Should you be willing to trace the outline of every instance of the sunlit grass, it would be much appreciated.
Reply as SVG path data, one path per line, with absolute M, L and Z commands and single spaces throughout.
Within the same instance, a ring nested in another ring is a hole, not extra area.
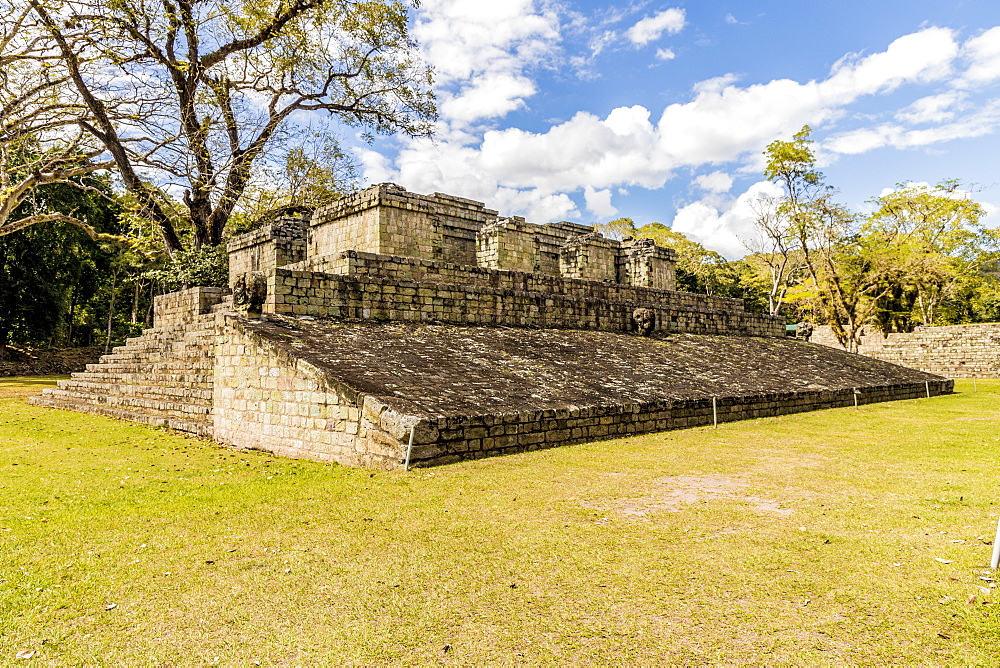
M 57 664 L 146 664 L 503 663 L 764 663 L 995 664 L 1000 634 L 988 566 L 998 510 L 1000 381 L 959 381 L 956 395 L 758 420 L 556 449 L 403 473 L 378 473 L 233 451 L 173 433 L 86 415 L 30 407 L 23 399 L 53 381 L 0 379 L 0 664 L 14 661 L 18 652 L 36 651 L 32 661 Z

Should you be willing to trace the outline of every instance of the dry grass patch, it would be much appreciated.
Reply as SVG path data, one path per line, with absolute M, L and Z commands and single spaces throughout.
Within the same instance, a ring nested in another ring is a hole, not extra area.
M 0 663 L 13 662 L 19 652 L 37 652 L 29 661 L 44 664 L 313 664 L 766 663 L 993 664 L 1000 635 L 989 557 L 998 508 L 999 382 L 960 383 L 957 395 L 774 418 L 576 446 L 403 473 L 375 473 L 230 450 L 161 430 L 26 405 L 23 397 L 40 390 L 39 379 L 0 380 L 0 634 Z

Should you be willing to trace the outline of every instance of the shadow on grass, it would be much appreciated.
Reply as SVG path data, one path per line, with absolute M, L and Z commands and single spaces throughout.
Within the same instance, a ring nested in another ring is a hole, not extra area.
M 40 394 L 42 390 L 48 387 L 54 387 L 57 380 L 66 379 L 70 377 L 67 375 L 60 375 L 56 376 L 29 376 L 0 378 L 0 398 L 7 398 L 26 397 Z

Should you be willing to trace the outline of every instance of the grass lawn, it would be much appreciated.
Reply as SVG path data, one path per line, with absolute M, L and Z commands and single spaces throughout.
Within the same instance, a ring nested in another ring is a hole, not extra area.
M 568 447 L 401 473 L 376 473 L 225 449 L 206 441 L 93 416 L 32 407 L 24 399 L 53 381 L 23 378 L 0 382 L 0 664 L 248 665 L 371 664 L 952 664 L 997 665 L 1000 660 L 1000 604 L 988 569 L 1000 505 L 1000 381 L 959 381 L 956 395 L 780 417 Z

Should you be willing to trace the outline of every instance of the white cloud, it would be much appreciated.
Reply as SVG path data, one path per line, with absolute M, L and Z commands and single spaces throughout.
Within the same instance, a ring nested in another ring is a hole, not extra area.
M 610 190 L 597 190 L 589 186 L 584 189 L 584 196 L 587 209 L 599 218 L 609 218 L 618 213 L 618 209 L 612 205 L 612 194 Z
M 951 29 L 932 27 L 899 38 L 892 42 L 885 51 L 864 57 L 853 54 L 844 57 L 834 66 L 833 75 L 823 83 L 827 96 L 854 99 L 861 95 L 890 92 L 905 83 L 938 81 L 946 78 L 952 73 L 952 63 L 960 50 Z
M 671 60 L 677 57 L 672 49 L 666 48 L 662 48 L 657 50 L 655 55 L 657 59 L 662 61 Z
M 976 37 L 967 40 L 964 45 L 963 54 L 971 64 L 963 76 L 963 85 L 974 86 L 994 81 L 1000 78 L 1000 26 L 988 30 Z
M 650 17 L 646 17 L 635 24 L 626 31 L 625 35 L 628 40 L 637 46 L 643 46 L 660 38 L 664 33 L 675 34 L 682 30 L 686 22 L 684 9 L 670 8 Z
M 569 195 L 582 193 L 587 209 L 596 215 L 613 215 L 609 191 L 626 187 L 660 188 L 680 168 L 760 159 L 760 151 L 773 139 L 790 136 L 806 123 L 816 126 L 842 117 L 849 105 L 864 96 L 889 93 L 907 84 L 947 81 L 960 51 L 951 31 L 932 27 L 897 39 L 882 52 L 865 56 L 849 55 L 835 65 L 826 79 L 804 82 L 782 79 L 741 86 L 737 76 L 729 74 L 700 82 L 693 87 L 691 100 L 668 105 L 656 119 L 648 108 L 638 105 L 616 108 L 603 118 L 584 111 L 539 133 L 516 128 L 488 130 L 470 125 L 472 121 L 515 109 L 534 90 L 520 53 L 554 48 L 546 17 L 530 0 L 516 0 L 517 11 L 494 17 L 502 27 L 517 14 L 538 19 L 529 30 L 507 25 L 508 38 L 485 34 L 485 51 L 504 51 L 503 66 L 492 69 L 491 58 L 467 53 L 461 63 L 448 64 L 445 77 L 459 93 L 444 97 L 441 106 L 449 120 L 437 141 L 404 140 L 391 174 L 379 160 L 363 158 L 366 176 L 394 180 L 416 192 L 449 192 L 484 201 L 508 214 L 520 214 L 540 222 L 573 216 L 578 210 Z M 832 154 L 862 152 L 883 146 L 910 147 L 991 132 L 1000 125 L 1000 101 L 970 116 L 959 117 L 962 97 L 957 94 L 949 107 L 948 93 L 924 97 L 899 114 L 900 123 L 946 123 L 915 130 L 896 122 L 840 133 L 817 147 Z M 689 206 L 680 220 L 702 220 L 727 215 L 709 196 Z M 699 176 L 698 185 L 710 192 L 726 192 L 726 174 L 718 172 Z M 473 50 L 471 37 L 456 37 L 462 46 L 456 53 Z M 438 6 L 468 6 L 455 0 L 437 0 Z M 488 82 L 503 82 L 494 101 Z M 453 53 L 452 46 L 435 44 L 444 53 Z M 735 249 L 731 238 L 726 249 Z
M 728 192 L 732 187 L 733 181 L 732 177 L 725 173 L 720 171 L 716 171 L 709 174 L 700 175 L 693 180 L 703 190 L 714 193 L 719 193 Z
M 966 97 L 961 93 L 952 91 L 945 93 L 924 97 L 919 99 L 895 115 L 897 120 L 910 124 L 937 123 L 952 120 L 955 116 L 956 108 Z
M 925 146 L 946 141 L 979 137 L 996 132 L 1000 127 L 1000 99 L 995 99 L 982 106 L 978 111 L 951 122 L 929 128 L 917 129 L 910 129 L 898 124 L 883 124 L 870 128 L 864 128 L 834 135 L 824 143 L 824 149 L 841 154 L 857 154 L 888 146 L 900 149 Z
M 985 211 L 985 215 L 982 219 L 982 223 L 989 228 L 1000 228 L 1000 206 L 987 202 L 979 202 Z
M 505 0 L 501 2 L 484 3 L 477 0 L 425 0 L 416 16 L 413 34 L 421 45 L 425 60 L 434 67 L 440 101 L 439 106 L 444 121 L 462 125 L 485 119 L 500 117 L 524 105 L 524 100 L 536 93 L 536 86 L 527 73 L 539 63 L 551 58 L 556 53 L 560 37 L 558 16 L 552 10 L 540 7 L 535 0 Z
M 671 226 L 673 230 L 679 232 L 730 259 L 742 257 L 748 252 L 744 242 L 755 237 L 754 222 L 755 214 L 752 203 L 763 196 L 776 197 L 780 195 L 780 188 L 767 180 L 752 185 L 744 193 L 721 208 L 714 203 L 709 203 L 705 200 L 694 202 L 680 208 L 677 212 Z

